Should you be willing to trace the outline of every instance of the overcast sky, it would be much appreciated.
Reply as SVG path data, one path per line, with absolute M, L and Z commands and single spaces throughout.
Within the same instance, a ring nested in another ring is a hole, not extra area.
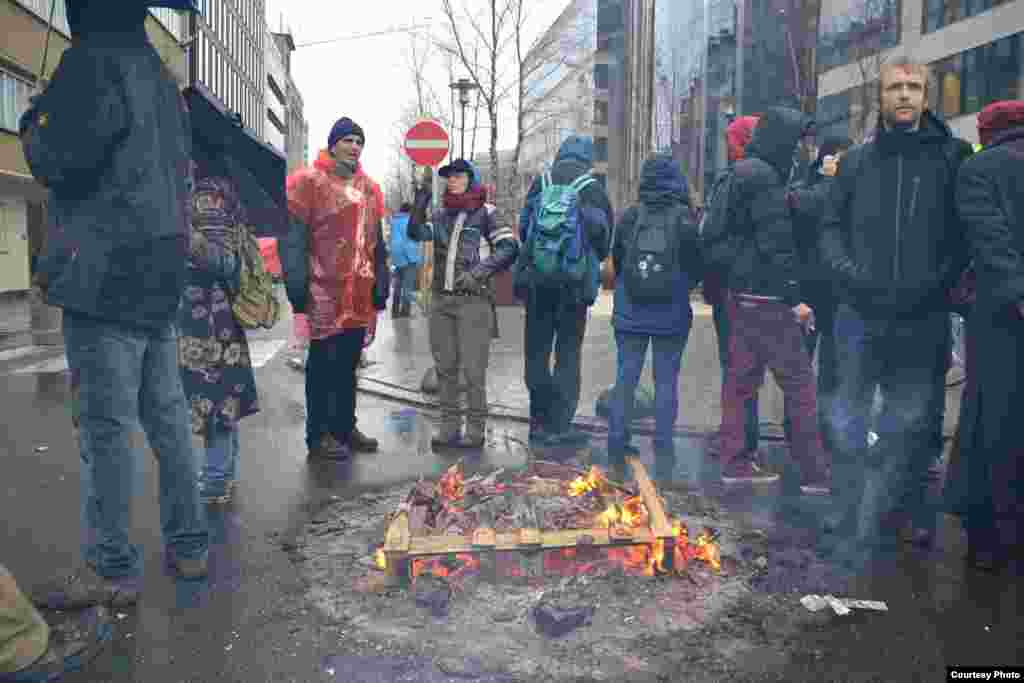
M 394 133 L 402 108 L 415 98 L 406 60 L 409 38 L 405 33 L 387 35 L 298 48 L 292 55 L 292 74 L 304 100 L 304 114 L 309 124 L 311 160 L 326 143 L 331 126 L 341 116 L 350 116 L 365 129 L 367 140 L 363 161 L 368 172 L 383 183 L 394 158 Z M 296 44 L 381 31 L 394 27 L 429 23 L 436 34 L 441 35 L 444 27 L 440 0 L 373 0 L 356 4 L 318 0 L 266 0 L 268 23 L 272 31 L 278 31 L 283 15 L 285 27 L 290 27 Z M 534 30 L 550 25 L 568 4 L 568 0 L 531 0 Z M 447 94 L 447 74 L 437 59 L 435 90 Z M 483 7 L 483 0 L 455 0 L 471 2 Z M 448 131 L 455 141 L 458 132 Z

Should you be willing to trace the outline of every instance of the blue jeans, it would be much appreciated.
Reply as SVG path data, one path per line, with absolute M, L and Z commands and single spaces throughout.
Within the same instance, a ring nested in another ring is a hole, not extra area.
M 864 540 L 877 534 L 878 528 L 891 512 L 909 513 L 916 525 L 929 525 L 926 497 L 928 469 L 934 458 L 934 393 L 938 376 L 943 376 L 948 349 L 949 317 L 943 312 L 920 319 L 867 320 L 849 306 L 841 305 L 836 315 L 835 332 L 838 368 L 838 384 L 831 417 L 835 446 L 833 457 L 833 480 L 848 530 Z M 869 449 L 867 445 L 867 431 L 876 387 L 880 387 L 884 401 L 877 423 L 878 443 Z
M 398 305 L 408 306 L 415 303 L 416 295 L 415 287 L 419 264 L 412 264 L 396 268 L 395 276 L 395 287 L 393 297 L 393 305 L 397 307 Z
M 178 362 L 177 332 L 171 325 L 159 332 L 94 319 L 65 311 L 63 326 L 67 357 L 72 376 L 72 394 L 79 423 L 79 444 L 82 461 L 83 555 L 101 575 L 111 578 L 140 575 L 141 565 L 140 549 L 129 541 L 131 507 L 136 480 L 137 454 L 132 445 L 132 432 L 140 421 L 159 466 L 161 525 L 166 546 L 179 558 L 203 557 L 208 547 L 208 531 L 198 491 L 198 461 L 192 443 L 190 414 L 182 387 Z
M 628 442 L 636 391 L 644 365 L 648 346 L 653 345 L 653 370 L 655 386 L 655 435 L 654 442 L 656 458 L 662 462 L 674 460 L 673 434 L 678 411 L 678 381 L 683 354 L 689 334 L 676 336 L 654 336 L 616 332 L 615 337 L 618 350 L 616 383 L 609 407 L 608 455 L 610 465 L 622 465 L 625 459 L 625 447 Z
M 206 437 L 205 464 L 202 470 L 202 479 L 203 483 L 216 484 L 225 483 L 237 480 L 240 448 L 239 439 L 239 432 L 237 428 L 229 428 L 219 425 L 215 426 L 211 425 L 210 430 Z

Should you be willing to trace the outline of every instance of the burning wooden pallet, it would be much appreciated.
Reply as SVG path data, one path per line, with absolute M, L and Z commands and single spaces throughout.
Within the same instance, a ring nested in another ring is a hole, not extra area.
M 565 571 L 579 572 L 589 566 L 610 563 L 643 575 L 667 574 L 682 570 L 694 558 L 719 568 L 718 548 L 709 529 L 691 543 L 685 524 L 670 519 L 653 482 L 639 459 L 629 458 L 634 483 L 629 487 L 611 482 L 597 466 L 585 472 L 557 463 L 533 462 L 527 472 L 505 483 L 498 483 L 494 475 L 486 479 L 464 480 L 460 465 L 453 466 L 436 484 L 421 481 L 390 519 L 383 546 L 377 551 L 377 564 L 398 580 L 406 583 L 424 572 L 448 578 L 471 572 L 492 580 L 535 577 Z M 540 501 L 564 496 L 565 507 L 590 524 L 576 528 L 552 528 L 539 522 Z M 459 522 L 466 523 L 468 509 L 502 495 L 513 497 L 506 504 L 518 526 L 501 529 L 486 514 L 471 517 L 472 528 L 458 529 Z M 445 525 L 454 526 L 460 533 L 449 532 Z

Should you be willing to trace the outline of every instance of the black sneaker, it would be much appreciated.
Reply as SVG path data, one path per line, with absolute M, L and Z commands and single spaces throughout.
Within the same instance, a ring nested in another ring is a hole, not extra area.
M 349 445 L 354 452 L 363 453 L 374 453 L 378 451 L 379 447 L 379 441 L 364 434 L 356 427 L 352 432 L 349 439 Z
M 722 467 L 722 481 L 726 484 L 764 484 L 773 483 L 779 480 L 780 475 L 764 471 L 757 463 L 752 460 L 743 458 L 738 458 Z
M 351 459 L 352 455 L 352 448 L 347 444 L 341 443 L 331 435 L 324 435 L 318 445 L 308 451 L 308 459 L 319 459 L 345 461 Z
M 48 648 L 41 657 L 27 667 L 14 672 L 0 675 L 0 681 L 7 683 L 36 683 L 61 680 L 64 675 L 80 670 L 83 665 L 95 657 L 111 638 L 112 632 L 111 620 L 106 609 L 102 607 L 93 607 L 83 612 L 73 615 L 56 625 L 51 624 Z

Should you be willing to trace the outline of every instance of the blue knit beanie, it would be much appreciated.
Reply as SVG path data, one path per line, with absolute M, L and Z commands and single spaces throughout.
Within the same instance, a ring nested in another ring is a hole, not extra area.
M 333 148 L 337 141 L 349 135 L 357 135 L 361 140 L 363 145 L 365 145 L 365 135 L 363 129 L 356 123 L 348 117 L 343 117 L 336 122 L 332 128 L 328 140 L 328 149 Z

